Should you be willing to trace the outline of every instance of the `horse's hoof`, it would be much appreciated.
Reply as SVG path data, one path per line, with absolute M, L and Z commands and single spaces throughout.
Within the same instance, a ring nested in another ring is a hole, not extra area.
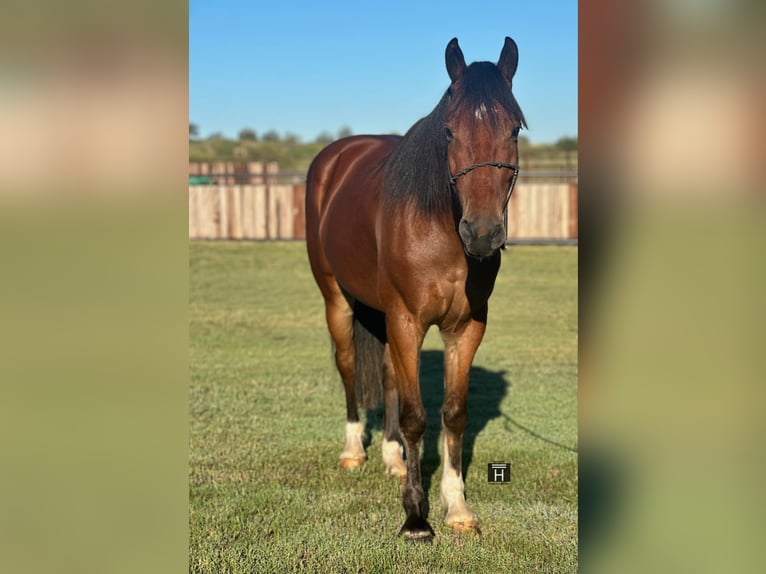
M 364 465 L 367 459 L 364 458 L 341 458 L 338 464 L 340 468 L 347 469 L 353 469 L 358 468 Z
M 412 531 L 403 531 L 402 534 L 406 542 L 421 543 L 428 543 L 432 542 L 434 535 L 433 531 L 427 530 L 416 530 Z
M 386 469 L 386 475 L 390 477 L 397 477 L 401 479 L 405 479 L 407 475 L 407 470 L 406 466 L 402 465 L 400 466 L 392 466 Z
M 406 541 L 413 542 L 431 542 L 434 536 L 434 531 L 425 519 L 419 518 L 412 520 L 408 519 L 402 528 L 399 533 Z
M 467 521 L 457 521 L 446 524 L 452 528 L 453 532 L 463 533 L 474 532 L 481 535 L 481 532 L 477 522 L 474 520 L 469 520 Z

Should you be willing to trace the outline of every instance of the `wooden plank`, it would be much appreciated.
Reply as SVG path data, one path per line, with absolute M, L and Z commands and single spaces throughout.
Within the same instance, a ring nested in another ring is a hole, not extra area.
M 224 185 L 218 185 L 218 196 L 219 204 L 218 211 L 219 215 L 216 238 L 221 239 L 228 239 L 228 219 L 229 221 L 228 212 L 228 188 Z
M 559 194 L 560 185 L 552 184 L 546 184 L 546 193 L 547 205 L 543 212 L 543 217 L 545 221 L 542 238 L 553 238 L 557 237 L 558 231 L 560 224 L 558 218 L 560 209 Z
M 545 237 L 546 219 L 545 217 L 546 213 L 548 194 L 546 192 L 546 186 L 541 186 L 537 188 L 535 207 L 536 207 L 535 222 L 536 224 L 534 238 Z
M 537 238 L 544 237 L 545 221 L 545 209 L 546 199 L 545 186 L 537 184 L 535 188 L 533 206 L 533 216 L 531 220 L 534 226 L 531 235 L 532 238 Z
M 254 184 L 260 184 L 265 183 L 263 175 L 264 171 L 264 166 L 262 162 L 249 162 L 247 165 L 247 170 L 250 175 L 247 183 Z
M 219 210 L 218 191 L 216 187 L 212 186 L 204 186 L 203 190 L 202 212 L 201 210 L 202 222 L 202 237 L 206 239 L 213 239 L 217 238 L 217 231 L 220 218 Z
M 537 193 L 536 187 L 531 184 L 527 191 L 527 195 L 525 203 L 525 213 L 524 238 L 529 238 L 534 236 L 535 232 L 535 222 L 534 218 L 536 213 L 535 204 Z
M 254 239 L 266 239 L 268 236 L 268 187 L 264 184 L 258 184 L 253 186 L 254 192 L 254 224 L 255 222 L 254 235 Z
M 233 239 L 243 239 L 242 210 L 242 197 L 243 193 L 242 186 L 233 186 L 230 190 L 229 202 L 230 208 L 229 213 L 230 217 L 229 222 L 229 237 Z
M 236 182 L 234 175 L 235 173 L 235 166 L 233 162 L 226 162 L 225 167 L 226 173 L 227 175 L 225 183 L 228 185 L 234 185 Z
M 293 232 L 292 237 L 295 239 L 305 239 L 305 193 L 306 191 L 305 184 L 297 184 L 293 186 L 293 191 L 292 195 L 293 199 Z
M 277 216 L 276 197 L 274 191 L 273 186 L 267 184 L 266 189 L 266 227 L 267 231 L 266 236 L 269 239 L 276 239 L 277 235 Z
M 293 228 L 293 210 L 292 185 L 286 184 L 278 185 L 278 202 L 279 208 L 278 212 L 279 216 L 278 239 L 292 239 L 294 231 Z
M 211 183 L 216 184 L 221 184 L 225 183 L 225 162 L 217 161 L 212 163 L 212 174 Z
M 509 239 L 514 239 L 518 237 L 519 227 L 519 195 L 524 193 L 521 185 L 517 185 L 511 198 L 508 205 L 509 209 L 508 218 L 508 233 L 507 235 Z
M 558 188 L 558 198 L 557 221 L 557 229 L 556 238 L 564 239 L 567 238 L 568 226 L 568 185 L 560 185 Z
M 255 220 L 254 189 L 252 185 L 244 185 L 242 188 L 242 237 L 245 239 L 253 239 L 255 236 Z
M 510 204 L 513 208 L 510 213 L 509 216 L 510 237 L 514 239 L 519 238 L 520 218 L 520 205 L 523 200 L 524 188 L 522 185 L 518 184 L 511 199 Z
M 556 238 L 563 239 L 567 237 L 568 215 L 567 207 L 568 199 L 568 190 L 566 185 L 558 185 L 557 188 L 558 195 L 557 204 L 557 227 Z
M 204 238 L 204 227 L 206 214 L 205 213 L 205 198 L 206 186 L 197 186 L 195 190 L 196 194 L 196 198 L 195 202 L 196 206 L 196 232 L 195 239 Z
M 533 184 L 529 189 L 527 205 L 526 221 L 527 225 L 525 231 L 524 238 L 534 238 L 537 234 L 537 213 L 538 215 L 537 203 L 539 199 L 539 187 Z
M 568 184 L 568 206 L 569 210 L 568 225 L 568 230 L 567 237 L 573 239 L 578 237 L 578 184 Z
M 278 162 L 273 161 L 266 163 L 266 184 L 277 184 L 277 176 L 279 173 L 279 166 Z
M 276 239 L 283 239 L 283 235 L 285 232 L 285 209 L 283 193 L 283 188 L 280 186 L 273 186 L 273 190 L 275 195 L 276 215 Z
M 208 186 L 196 186 L 196 207 L 197 215 L 196 232 L 195 239 L 200 239 L 204 238 L 205 215 L 205 188 Z
M 522 237 L 525 238 L 531 237 L 534 233 L 534 202 L 536 198 L 536 190 L 531 184 L 527 189 L 524 204 L 523 203 L 524 210 L 523 214 L 524 216 L 522 228 L 523 232 Z
M 515 231 L 513 237 L 515 238 L 519 238 L 523 237 L 523 229 L 525 217 L 524 216 L 524 206 L 528 192 L 527 185 L 519 185 L 519 189 L 514 193 L 515 199 L 511 200 L 515 202 Z

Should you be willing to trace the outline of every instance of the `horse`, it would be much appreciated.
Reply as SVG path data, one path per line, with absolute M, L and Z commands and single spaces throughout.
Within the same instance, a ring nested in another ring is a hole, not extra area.
M 420 449 L 427 419 L 419 385 L 420 350 L 427 330 L 436 324 L 444 343 L 444 399 L 441 416 L 444 463 L 440 491 L 445 523 L 456 531 L 479 531 L 478 518 L 466 503 L 462 470 L 462 443 L 467 417 L 467 397 L 470 367 L 486 329 L 488 305 L 507 238 L 507 208 L 518 173 L 518 132 L 527 124 L 511 89 L 518 62 L 518 47 L 511 38 L 506 37 L 497 63 L 482 61 L 467 65 L 456 37 L 447 44 L 444 60 L 451 83 L 432 112 L 415 123 L 404 135 L 358 135 L 336 140 L 318 153 L 308 169 L 306 192 L 306 244 L 312 272 L 324 300 L 325 316 L 346 400 L 345 445 L 338 464 L 348 470 L 366 463 L 358 406 L 371 409 L 385 403 L 382 455 L 386 474 L 404 479 L 403 504 L 407 518 L 398 533 L 409 540 L 430 541 L 435 533 L 428 521 L 428 501 L 421 484 Z

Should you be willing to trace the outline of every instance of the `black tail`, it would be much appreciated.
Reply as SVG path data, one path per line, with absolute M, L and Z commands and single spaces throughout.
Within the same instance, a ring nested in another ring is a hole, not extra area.
M 354 308 L 354 325 L 353 338 L 355 349 L 355 382 L 357 401 L 362 408 L 371 409 L 377 408 L 383 401 L 383 362 L 384 346 L 386 341 L 385 314 L 356 301 Z

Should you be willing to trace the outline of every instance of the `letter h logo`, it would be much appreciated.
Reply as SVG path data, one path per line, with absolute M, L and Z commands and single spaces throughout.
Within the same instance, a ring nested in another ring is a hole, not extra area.
M 493 483 L 506 483 L 510 482 L 511 472 L 511 467 L 510 463 L 488 463 L 488 482 Z

